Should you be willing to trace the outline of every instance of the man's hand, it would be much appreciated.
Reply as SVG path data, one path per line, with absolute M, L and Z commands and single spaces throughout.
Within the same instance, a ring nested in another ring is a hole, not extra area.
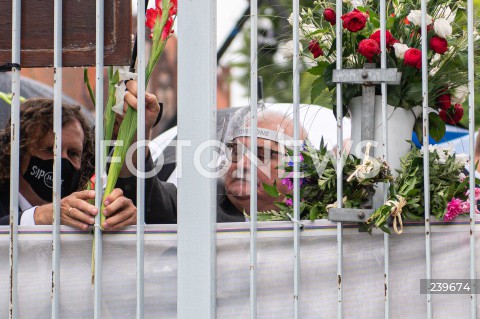
M 160 112 L 160 107 L 157 99 L 155 95 L 147 92 L 145 92 L 145 106 L 146 110 L 145 123 L 145 128 L 147 136 L 146 135 L 147 139 L 150 139 L 151 131 Z M 137 91 L 137 81 L 131 80 L 126 83 L 127 90 L 124 97 L 124 103 L 123 116 L 116 114 L 116 120 L 119 125 L 124 117 L 129 106 L 133 107 L 136 111 L 138 106 Z
M 127 226 L 131 225 L 135 225 L 137 220 L 137 209 L 133 203 L 131 199 L 124 197 L 122 189 L 116 188 L 105 198 L 104 205 L 104 214 L 106 217 L 106 219 L 102 226 L 104 229 L 113 230 L 118 230 Z
M 91 190 L 85 190 L 83 191 L 75 192 L 68 196 L 61 199 L 60 210 L 61 220 L 61 224 L 71 226 L 80 229 L 87 230 L 89 226 L 94 224 L 94 218 L 98 213 L 98 209 L 93 205 L 87 202 L 87 201 L 95 198 L 95 191 Z M 53 204 L 48 204 L 46 205 L 40 206 L 35 209 L 34 218 L 36 225 L 47 225 L 52 224 L 53 218 Z

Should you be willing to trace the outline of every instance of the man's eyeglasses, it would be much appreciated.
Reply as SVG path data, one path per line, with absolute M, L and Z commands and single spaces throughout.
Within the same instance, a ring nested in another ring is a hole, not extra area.
M 243 156 L 248 153 L 251 157 L 250 149 L 243 144 L 238 142 L 231 142 L 226 144 L 226 155 L 228 160 L 234 163 L 241 161 Z M 258 147 L 256 156 L 258 160 L 256 165 L 261 166 L 266 165 L 270 163 L 270 160 L 277 162 L 279 158 L 284 153 L 265 147 Z

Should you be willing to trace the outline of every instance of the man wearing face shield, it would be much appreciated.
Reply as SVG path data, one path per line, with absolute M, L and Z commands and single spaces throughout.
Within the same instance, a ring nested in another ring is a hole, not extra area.
M 51 224 L 53 217 L 52 195 L 53 177 L 53 151 L 54 145 L 53 122 L 53 101 L 48 99 L 30 99 L 21 105 L 20 134 L 19 219 L 20 225 L 34 225 Z M 98 209 L 87 201 L 95 198 L 95 191 L 85 191 L 87 182 L 94 172 L 94 139 L 92 130 L 81 113 L 78 106 L 62 105 L 62 148 L 61 223 L 81 229 L 86 229 L 94 223 L 94 218 L 98 213 Z M 136 187 L 135 177 L 124 167 L 121 172 L 117 187 L 104 201 L 106 220 L 103 228 L 114 230 L 136 223 L 136 210 L 135 203 L 136 191 L 132 184 Z M 146 198 L 144 202 L 150 202 L 149 198 L 154 194 L 160 195 L 155 197 L 155 211 L 149 206 L 146 210 L 146 223 L 176 223 L 176 189 L 156 180 L 146 179 Z M 10 121 L 0 133 L 0 225 L 9 225 L 9 191 L 10 169 L 10 127 Z M 146 133 L 150 133 L 159 112 L 158 102 L 154 95 L 146 93 Z M 130 80 L 127 84 L 128 91 L 124 100 L 136 108 L 136 82 Z M 146 169 L 154 166 L 148 154 Z
M 217 215 L 217 222 L 241 222 L 247 219 L 244 214 L 250 215 L 250 180 L 251 176 L 250 149 L 250 125 L 248 121 L 249 115 L 240 112 L 232 121 L 226 144 L 227 148 L 226 155 L 228 168 L 223 178 L 219 181 L 217 192 L 218 196 Z M 293 146 L 293 123 L 291 112 L 286 112 L 265 109 L 258 112 L 257 128 L 257 184 L 256 188 L 257 198 L 257 211 L 278 210 L 273 201 L 280 201 L 284 198 L 274 198 L 269 196 L 263 188 L 263 183 L 271 185 L 275 182 L 279 191 L 284 194 L 289 192 L 288 187 L 280 181 L 285 177 L 284 171 L 278 166 L 285 165 L 286 156 L 285 146 Z M 301 127 L 300 144 L 306 137 L 305 130 Z

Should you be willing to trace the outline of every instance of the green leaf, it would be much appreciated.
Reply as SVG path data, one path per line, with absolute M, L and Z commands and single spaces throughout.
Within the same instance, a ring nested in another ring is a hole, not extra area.
M 320 96 L 327 87 L 325 80 L 326 79 L 322 76 L 320 76 L 312 83 L 310 96 L 310 100 L 312 104 L 313 104 L 316 99 Z
M 275 184 L 275 182 L 273 186 L 268 184 L 262 183 L 262 185 L 268 195 L 272 197 L 276 198 L 280 196 L 280 194 L 277 189 Z
M 311 221 L 315 220 L 317 217 L 318 211 L 318 207 L 319 206 L 315 205 L 310 209 L 310 214 L 309 214 L 310 216 L 309 217 Z
M 446 128 L 445 124 L 438 114 L 432 112 L 428 114 L 430 115 L 429 116 L 430 136 L 437 142 L 438 142 L 442 139 L 445 134 L 446 130 Z
M 423 121 L 421 117 L 420 117 L 416 119 L 414 126 L 414 132 L 415 132 L 420 143 L 422 143 L 423 139 Z
M 334 70 L 336 66 L 335 63 L 333 63 L 326 67 L 326 68 L 323 75 L 324 77 L 325 82 L 329 90 L 331 90 L 335 88 L 337 84 L 332 81 L 333 75 L 333 70 Z
M 398 85 L 390 85 L 389 87 L 388 85 L 387 104 L 392 106 L 394 107 L 398 107 L 401 101 L 401 87 Z
M 408 84 L 407 84 L 403 93 L 403 97 L 405 101 L 406 101 L 413 106 L 422 104 L 422 87 L 420 83 L 410 83 Z
M 320 76 L 324 74 L 325 69 L 329 64 L 329 63 L 325 61 L 321 61 L 316 64 L 318 65 L 309 69 L 308 70 L 309 73 L 313 75 L 318 75 Z
M 391 29 L 393 27 L 394 23 L 394 17 L 389 16 L 387 19 L 386 28 L 387 29 Z

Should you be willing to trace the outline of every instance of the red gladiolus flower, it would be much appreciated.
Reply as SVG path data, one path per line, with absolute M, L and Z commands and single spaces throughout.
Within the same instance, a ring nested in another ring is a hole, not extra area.
M 430 48 L 436 53 L 441 54 L 445 53 L 448 49 L 448 43 L 446 39 L 437 36 L 433 36 L 430 40 Z
M 312 53 L 314 58 L 325 55 L 319 44 L 317 40 L 311 40 L 308 45 L 308 50 Z
M 332 26 L 336 24 L 336 14 L 334 10 L 330 8 L 328 8 L 324 10 L 323 15 L 324 19 L 329 22 Z
M 446 93 L 437 97 L 436 101 L 438 106 L 445 111 L 451 108 L 451 98 L 450 94 Z
M 157 17 L 160 19 L 162 18 L 162 12 L 160 9 L 156 8 L 151 8 L 147 10 L 146 15 L 146 25 L 151 31 L 150 38 L 152 38 L 155 25 L 155 24 Z M 169 16 L 164 27 L 162 31 L 161 38 L 163 40 L 167 39 L 167 38 L 172 31 L 173 23 L 173 17 Z
M 371 39 L 364 39 L 359 43 L 359 47 L 357 51 L 357 52 L 364 56 L 369 62 L 371 62 L 374 56 L 380 54 L 381 52 L 380 48 L 378 44 L 375 40 Z
M 419 69 L 421 69 L 422 65 L 422 52 L 418 49 L 414 48 L 410 48 L 405 52 L 404 59 L 404 64 Z
M 162 40 L 168 39 L 166 38 L 171 34 L 169 33 L 173 33 L 172 26 L 173 28 L 173 18 L 170 16 L 169 16 L 166 23 L 164 28 L 162 31 Z
M 162 12 L 161 11 L 161 10 L 154 8 L 149 8 L 146 12 L 146 25 L 152 32 L 153 34 L 153 31 L 155 24 L 157 16 L 161 19 Z
M 392 47 L 394 43 L 400 42 L 398 40 L 394 38 L 388 30 L 386 30 L 386 43 L 387 47 Z M 380 30 L 378 30 L 372 34 L 369 38 L 376 41 L 380 47 Z
M 343 15 L 341 18 L 343 21 L 343 27 L 352 32 L 357 32 L 365 28 L 367 17 L 366 15 L 357 9 L 354 9 L 353 11 Z
M 439 115 L 444 122 L 448 124 L 457 124 L 462 118 L 464 114 L 464 110 L 462 106 L 463 105 L 456 103 L 458 104 L 455 104 L 453 108 L 452 108 L 448 111 L 446 111 L 442 109 L 439 111 Z
M 177 5 L 178 1 L 176 0 L 170 0 L 170 7 L 169 14 L 170 16 L 175 15 L 176 15 L 177 11 Z M 156 0 L 156 8 L 160 10 L 162 10 L 162 0 Z

